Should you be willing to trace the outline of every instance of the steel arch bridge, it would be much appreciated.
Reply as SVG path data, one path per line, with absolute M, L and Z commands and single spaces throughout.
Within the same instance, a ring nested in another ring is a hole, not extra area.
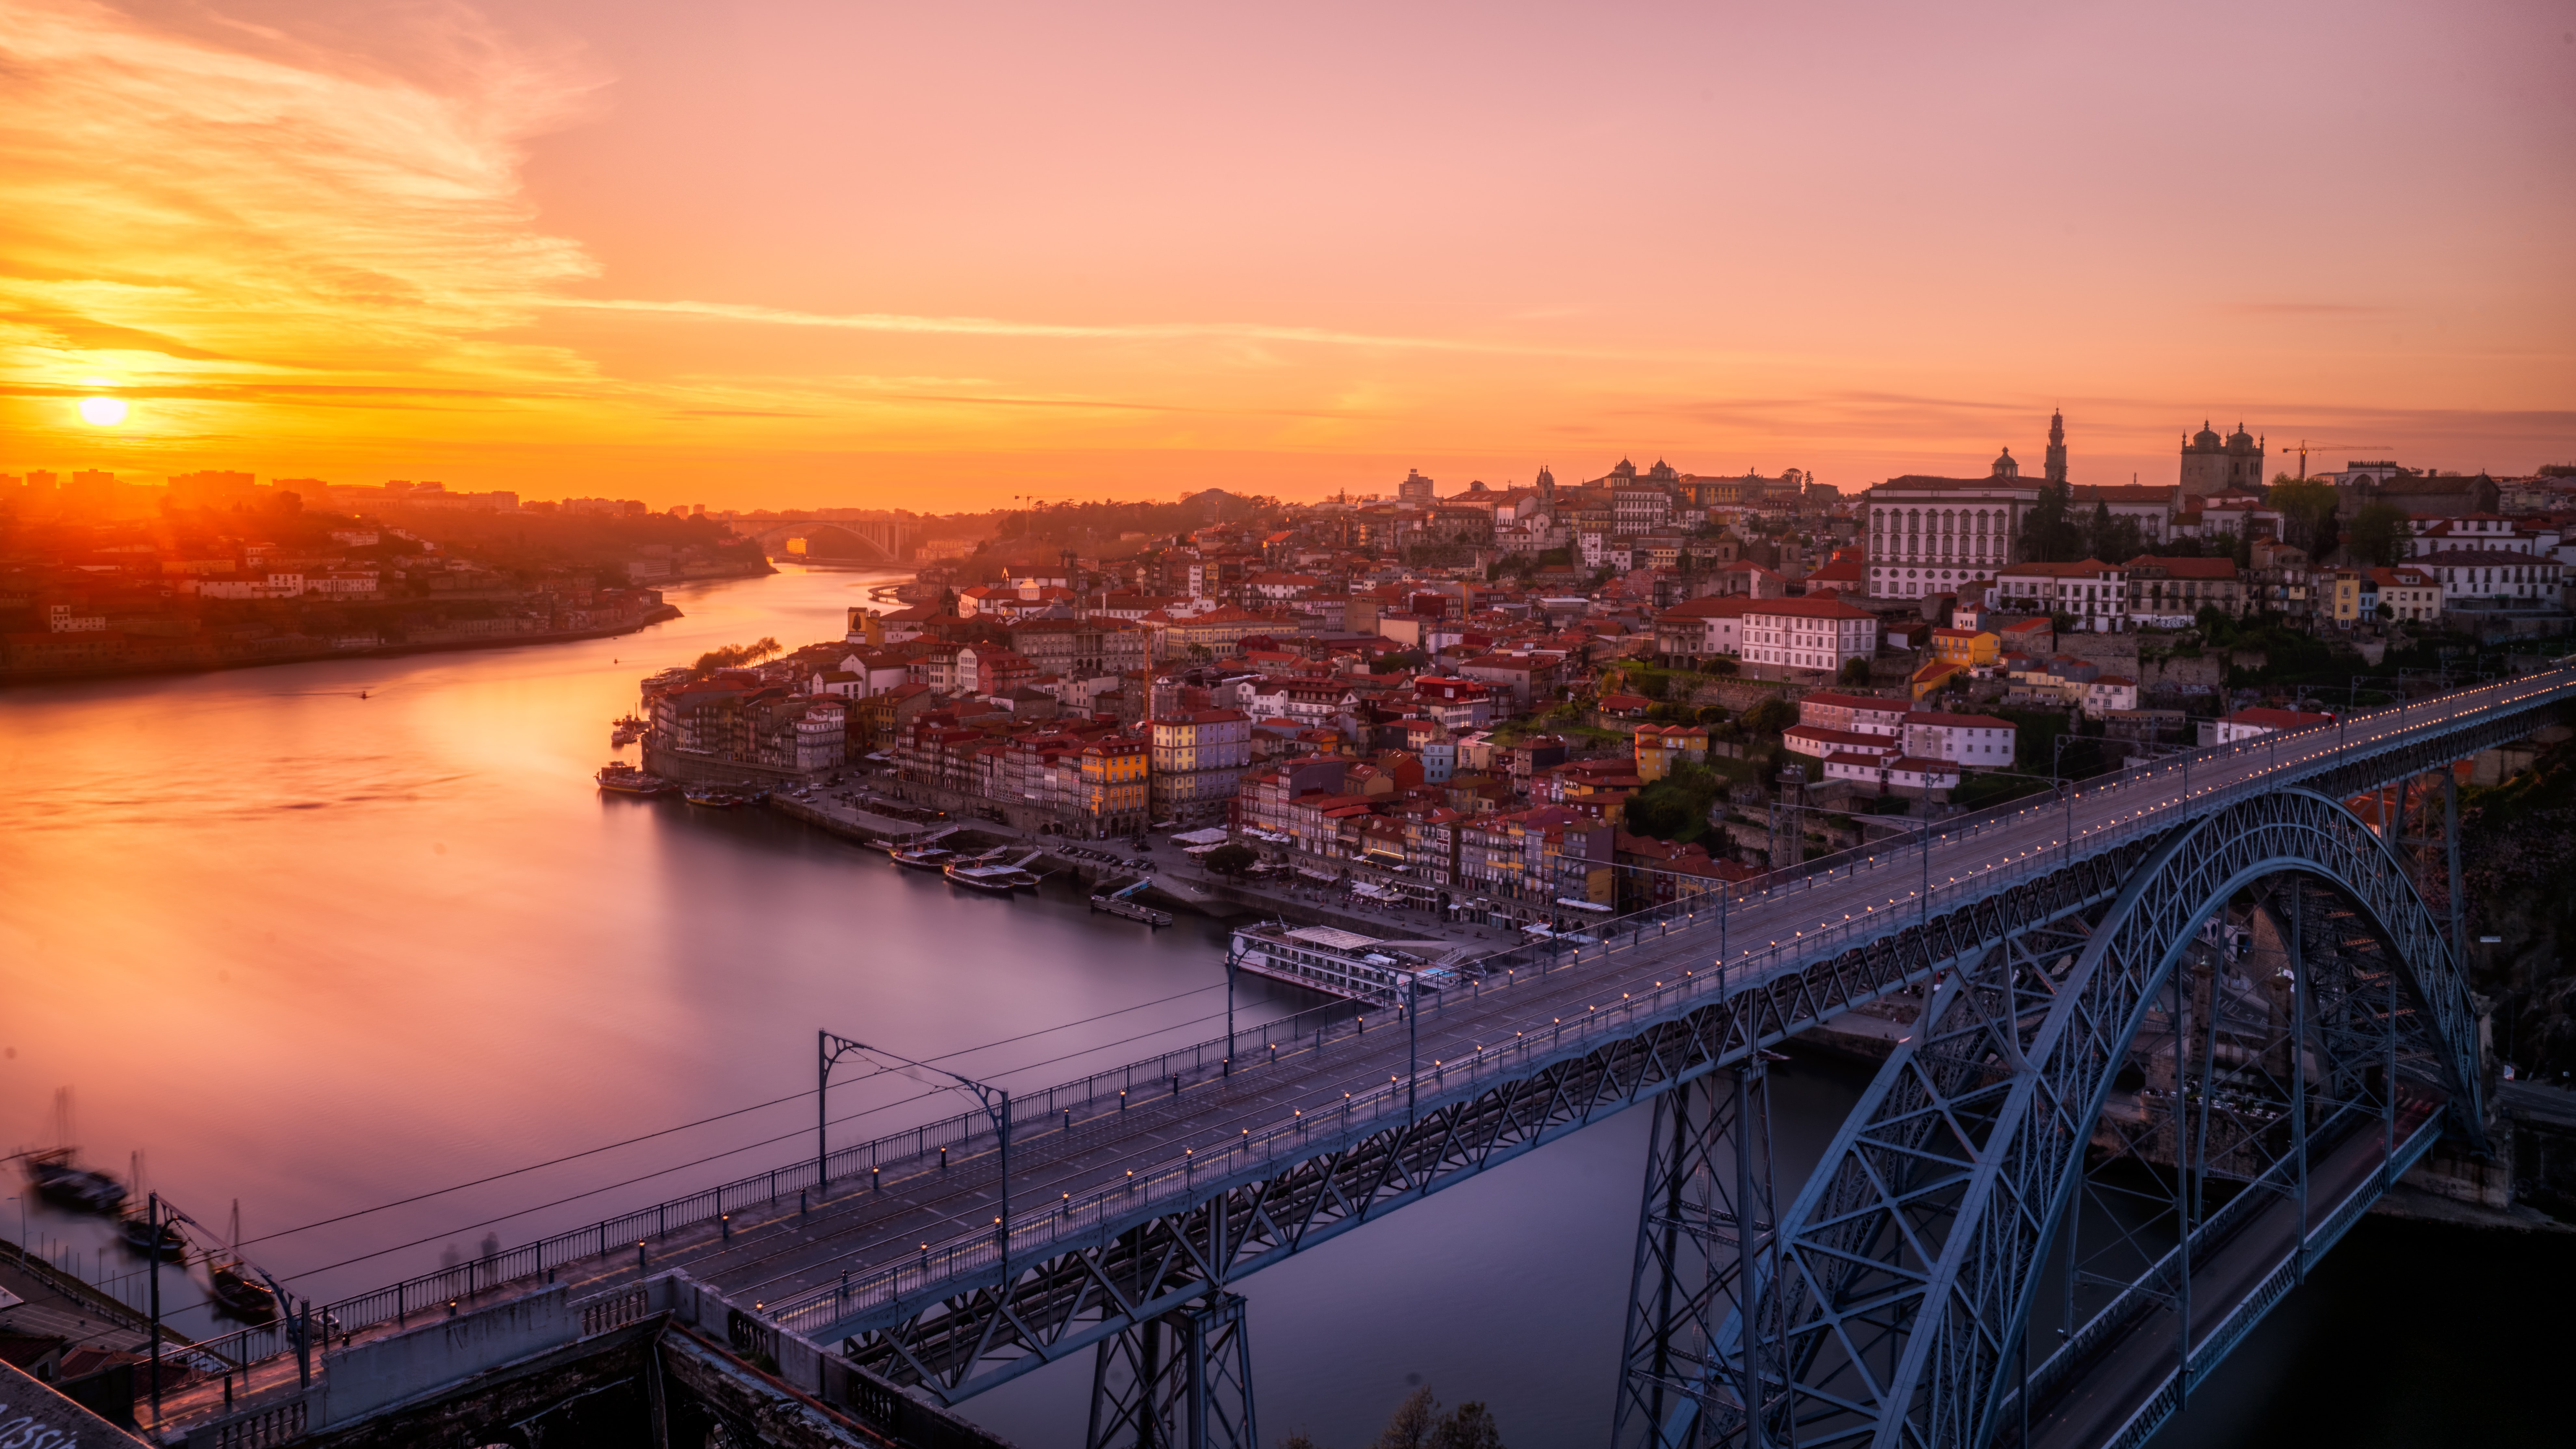
M 1756 1068 L 1725 1094 L 1675 1093 L 1661 1106 L 1619 1414 L 1623 1444 L 2138 1444 L 2447 1123 L 2472 1145 L 2482 1142 L 2476 1026 L 2465 980 L 2441 926 L 2391 848 L 2336 801 L 2298 789 L 2252 797 L 2174 830 L 2144 857 L 2110 901 L 2007 939 L 1941 982 L 1793 1205 L 1774 1219 L 1757 1159 L 1767 1147 Z M 2076 1212 L 2089 1156 L 2147 1166 L 2171 1203 L 2173 1244 L 2079 1324 L 2072 1311 L 2080 1267 L 2064 1242 L 2069 1314 L 2064 1346 L 2035 1365 L 2023 1354 L 2047 1257 Z M 2236 977 L 2206 929 L 2252 892 L 2283 965 L 2269 984 Z M 2112 1151 L 2099 1144 L 2116 1083 L 2152 1020 L 2172 1047 L 2168 1086 L 2132 1091 Z M 2194 1322 L 2192 1288 L 2232 1248 L 2227 1295 Z
M 1656 1110 L 1614 1433 L 1621 1445 L 2135 1443 L 2445 1128 L 2474 1147 L 2481 1118 L 2474 1024 L 2455 962 L 2457 888 L 2443 920 L 2381 840 L 2338 804 L 2526 734 L 2576 704 L 2576 669 L 2561 668 L 2084 782 L 2079 790 L 1938 822 L 1901 847 L 1858 850 L 1620 919 L 1580 948 L 1531 948 L 1395 1013 L 1295 1017 L 815 1158 L 318 1309 L 346 1331 L 531 1281 L 619 1292 L 661 1268 L 686 1270 L 750 1325 L 947 1404 L 1077 1353 L 1093 1359 L 1095 1444 L 1257 1444 L 1239 1282 L 1255 1271 L 1638 1103 Z M 1919 1018 L 1798 1198 L 1775 1209 L 1763 1083 L 1766 1049 L 1856 1007 L 1922 1000 Z M 277 1350 L 249 1330 L 216 1350 L 244 1360 Z

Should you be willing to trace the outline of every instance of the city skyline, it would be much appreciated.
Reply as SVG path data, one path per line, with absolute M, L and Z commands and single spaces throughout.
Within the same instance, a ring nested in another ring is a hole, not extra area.
M 183 8 L 10 0 L 0 51 L 27 81 L 0 135 L 13 226 L 0 240 L 0 466 L 157 476 L 211 467 L 366 484 L 404 476 L 546 496 L 610 493 L 733 506 L 1005 506 L 1016 497 L 1171 496 L 1207 485 L 1294 498 L 1389 488 L 1411 467 L 1455 485 L 1523 481 L 1543 462 L 1661 456 L 1702 473 L 1801 468 L 1849 492 L 1898 473 L 1973 474 L 2002 446 L 2035 458 L 2047 413 L 2064 408 L 2079 482 L 2168 482 L 2174 440 L 2204 422 L 2418 466 L 2509 474 L 2568 459 L 2571 289 L 2554 239 L 2567 233 L 2576 117 L 2554 78 L 2576 35 L 2539 5 L 2064 15 L 1999 7 L 1964 16 L 1710 17 L 1643 7 L 1609 24 L 1506 10 L 1476 17 L 1322 15 L 1294 26 L 1138 10 L 1076 23 L 1044 13 L 920 17 L 782 4 L 728 16 L 559 1 L 491 13 L 449 6 L 320 19 L 289 3 Z M 83 420 L 85 396 L 126 401 L 121 423 Z M 2393 77 L 2356 95 L 2339 75 Z

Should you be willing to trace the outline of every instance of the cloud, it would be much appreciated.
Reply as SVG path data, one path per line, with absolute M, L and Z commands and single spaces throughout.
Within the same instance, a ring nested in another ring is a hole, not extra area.
M 19 378 L 62 376 L 84 365 L 59 349 L 149 353 L 244 372 L 365 372 L 463 364 L 458 338 L 526 320 L 529 297 L 596 272 L 578 244 L 539 232 L 520 184 L 521 149 L 530 136 L 579 112 L 596 82 L 579 67 L 500 43 L 470 10 L 399 11 L 405 41 L 420 53 L 453 58 L 430 78 L 396 73 L 363 57 L 216 24 L 212 37 L 162 28 L 88 0 L 0 0 L 0 68 L 10 99 L 0 116 L 0 309 L 42 331 L 0 346 L 0 368 Z M 552 349 L 522 348 L 499 360 L 533 373 L 562 372 L 566 360 Z
M 653 314 L 779 326 L 879 332 L 1075 340 L 1176 340 L 1209 339 L 1314 344 L 1348 347 L 1569 356 L 1566 348 L 1532 347 L 1478 341 L 1378 334 L 1245 322 L 1106 323 L 1058 323 L 964 316 L 945 317 L 882 313 L 818 313 L 754 305 L 678 300 L 662 301 L 603 298 L 552 297 L 532 300 L 532 305 L 561 309 Z

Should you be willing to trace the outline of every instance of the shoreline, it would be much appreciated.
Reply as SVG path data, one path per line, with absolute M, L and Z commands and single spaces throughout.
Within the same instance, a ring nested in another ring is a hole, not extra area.
M 93 670 L 22 672 L 0 670 L 0 690 L 14 686 L 128 679 L 165 675 L 209 673 L 237 669 L 341 660 L 391 658 L 424 653 L 498 649 L 551 644 L 622 636 L 686 616 L 676 605 L 663 604 L 631 624 L 609 628 L 433 642 L 382 645 L 360 650 L 326 650 L 269 658 L 224 660 Z

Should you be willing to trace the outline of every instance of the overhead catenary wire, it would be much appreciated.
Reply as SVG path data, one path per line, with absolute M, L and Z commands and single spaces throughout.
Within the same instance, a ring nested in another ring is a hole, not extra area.
M 401 1252 L 561 1206 L 760 1148 L 804 1136 L 811 1128 L 801 1127 L 789 1132 L 745 1144 L 616 1182 L 602 1185 L 544 1203 L 536 1204 L 346 1259 L 339 1262 L 283 1275 L 280 1281 L 296 1281 L 397 1252 Z M 992 1075 L 1005 1076 L 1041 1068 L 1201 1022 L 1219 1019 L 1223 1013 L 1210 1014 L 1158 1027 L 1124 1038 L 1090 1045 L 1068 1053 L 1006 1069 Z M 939 1087 L 832 1119 L 831 1125 L 838 1125 L 940 1095 L 954 1088 Z M 1200 989 L 1160 999 L 1166 1001 L 1197 993 Z M 983 1048 L 968 1048 L 948 1055 L 952 1057 Z M 1095 1020 L 1122 1013 L 1114 1012 L 1087 1020 Z M 881 1071 L 868 1074 L 872 1077 L 887 1074 Z M 1027 1036 L 1046 1034 L 1038 1031 Z
M 808 1089 L 693 1121 L 661 1129 L 478 1178 L 430 1190 L 407 1197 L 344 1213 L 245 1240 L 240 1246 L 248 1246 L 271 1241 L 461 1191 L 575 1161 L 743 1115 L 811 1097 L 816 1091 Z M 1126 1014 L 1221 988 L 1222 982 L 1184 991 L 1084 1018 L 957 1050 L 926 1060 L 944 1061 Z M 1213 1014 L 1154 1029 L 1160 1032 L 1214 1018 Z M 1084 1048 L 1085 1052 L 1123 1043 L 1111 1041 L 1100 1046 Z M 1029 1069 L 1024 1067 L 1004 1069 L 1002 1074 Z M 869 1073 L 868 1077 L 884 1074 L 881 1070 Z M 1033 1067 L 1049 1064 L 1041 1062 L 1029 1064 Z M 1139 1038 L 1131 1037 L 1122 1040 L 1131 1041 Z

